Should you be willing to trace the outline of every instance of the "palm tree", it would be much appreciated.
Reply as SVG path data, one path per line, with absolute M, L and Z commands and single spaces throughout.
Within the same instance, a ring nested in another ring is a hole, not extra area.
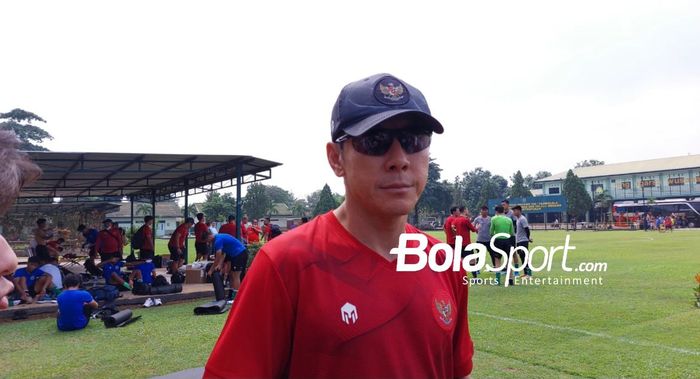
M 602 222 L 606 221 L 603 219 L 609 210 L 612 203 L 613 198 L 606 189 L 601 192 L 597 192 L 594 197 L 594 207 L 598 210 L 600 217 L 600 221 Z
M 143 203 L 141 203 L 137 205 L 136 210 L 136 215 L 144 215 L 142 216 L 148 215 L 152 215 L 152 208 L 151 204 Z

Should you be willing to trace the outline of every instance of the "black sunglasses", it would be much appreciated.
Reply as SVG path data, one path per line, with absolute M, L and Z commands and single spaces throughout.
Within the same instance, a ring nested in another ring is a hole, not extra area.
M 408 154 L 413 154 L 422 151 L 430 146 L 432 131 L 422 128 L 394 129 L 387 129 L 377 128 L 356 137 L 350 136 L 346 134 L 336 139 L 335 143 L 341 143 L 349 139 L 352 143 L 355 150 L 363 154 L 373 156 L 381 156 L 387 153 L 393 144 L 394 139 L 397 139 L 404 152 Z

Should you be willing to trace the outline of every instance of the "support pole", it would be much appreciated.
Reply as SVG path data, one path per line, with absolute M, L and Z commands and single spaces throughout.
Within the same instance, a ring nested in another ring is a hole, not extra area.
M 188 180 L 185 180 L 185 186 L 184 207 L 184 216 L 185 220 L 189 217 L 188 214 L 189 201 L 188 196 L 189 191 L 188 184 Z M 190 230 L 186 231 L 185 241 L 184 252 L 184 259 L 186 265 L 188 262 L 188 237 L 189 231 Z
M 134 200 L 133 196 L 130 196 L 130 230 L 132 233 L 132 237 L 133 239 L 134 227 Z M 134 250 L 130 243 L 130 252 L 133 256 Z
M 151 202 L 152 210 L 151 214 L 154 218 L 153 222 L 152 235 L 153 245 L 154 249 L 154 253 L 155 255 L 156 245 L 156 233 L 158 225 L 157 223 L 156 216 L 156 204 L 155 191 L 153 190 L 151 194 Z
M 236 167 L 236 238 L 239 239 L 241 238 L 241 192 L 242 178 L 241 174 L 242 170 L 242 164 L 238 163 Z

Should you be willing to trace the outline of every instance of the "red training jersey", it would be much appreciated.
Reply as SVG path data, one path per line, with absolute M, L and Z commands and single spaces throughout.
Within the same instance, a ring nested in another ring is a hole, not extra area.
M 261 231 L 259 227 L 255 226 L 250 226 L 252 227 L 247 228 L 247 239 L 248 243 L 256 243 L 260 241 L 260 233 Z
M 120 247 L 121 243 L 121 236 L 117 236 L 117 235 L 109 230 L 103 229 L 98 234 L 95 245 L 97 252 L 102 253 L 110 253 L 108 254 L 119 252 Z
M 219 228 L 219 233 L 223 233 L 228 234 L 235 237 L 236 235 L 236 224 L 234 223 L 227 223 L 223 225 L 222 225 L 220 229 Z
M 173 233 L 169 241 L 168 246 L 176 247 L 182 249 L 183 249 L 185 244 L 185 240 L 189 232 L 189 228 L 186 223 L 182 223 L 184 224 L 179 225 Z M 176 240 L 176 238 L 179 234 L 179 236 Z
M 241 221 L 241 225 L 240 228 L 241 232 L 241 236 L 242 238 L 246 238 L 248 232 L 246 224 Z M 235 234 L 234 235 L 235 237 Z
M 199 243 L 207 243 L 208 241 L 208 237 L 209 229 L 205 222 L 198 222 L 195 226 L 194 230 L 195 236 L 195 241 Z
M 468 218 L 463 216 L 454 218 L 452 223 L 456 228 L 456 235 L 463 237 L 463 247 L 466 247 L 471 241 L 470 231 L 476 233 L 478 229 L 476 229 Z
M 143 240 L 141 250 L 144 251 L 154 251 L 153 239 L 152 234 L 152 228 L 147 225 L 144 225 L 143 230 Z
M 266 224 L 268 225 L 263 225 L 262 229 L 263 233 L 263 238 L 266 240 L 264 241 L 269 241 L 270 239 L 271 228 L 271 224 Z
M 455 234 L 453 230 L 452 231 L 452 227 L 455 217 L 451 215 L 446 218 L 444 225 L 444 229 L 446 236 L 446 242 L 451 245 L 454 246 L 455 240 Z
M 390 262 L 361 243 L 344 228 L 331 211 L 269 242 L 259 251 L 240 289 L 223 330 L 205 367 L 204 378 L 389 378 L 450 378 L 467 376 L 472 370 L 473 345 L 469 333 L 467 313 L 467 287 L 461 284 L 464 272 L 434 272 L 428 268 L 415 272 L 396 272 L 396 262 Z M 406 233 L 421 233 L 415 228 L 406 224 Z M 430 237 L 426 252 L 439 240 Z M 416 262 L 412 254 L 406 260 Z

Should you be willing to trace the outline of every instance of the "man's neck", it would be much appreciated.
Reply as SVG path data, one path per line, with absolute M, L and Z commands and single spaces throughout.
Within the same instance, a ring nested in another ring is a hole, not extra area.
M 378 217 L 376 213 L 367 212 L 359 207 L 352 206 L 347 199 L 333 212 L 343 227 L 352 235 L 366 246 L 387 260 L 393 261 L 394 257 L 390 255 L 390 249 L 397 247 L 400 234 L 404 233 L 407 219 L 407 215 L 397 216 Z

